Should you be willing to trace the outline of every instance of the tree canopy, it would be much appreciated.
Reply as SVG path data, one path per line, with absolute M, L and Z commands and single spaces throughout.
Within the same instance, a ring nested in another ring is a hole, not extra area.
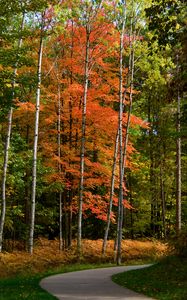
M 0 219 L 1 247 L 6 248 L 6 240 L 17 239 L 23 241 L 28 247 L 29 229 L 33 220 L 33 237 L 44 236 L 55 239 L 60 235 L 60 248 L 71 246 L 72 239 L 93 238 L 104 238 L 107 223 L 110 228 L 106 238 L 133 238 L 146 237 L 167 238 L 187 227 L 187 185 L 185 179 L 187 175 L 186 160 L 187 137 L 186 118 L 186 50 L 186 4 L 183 0 L 123 1 L 78 1 L 15 1 L 3 1 L 0 10 L 0 164 L 1 168 L 0 175 L 2 185 Z M 33 180 L 36 180 L 36 190 L 33 197 Z M 34 176 L 33 169 L 34 161 L 36 171 Z M 37 206 L 32 210 L 32 203 Z

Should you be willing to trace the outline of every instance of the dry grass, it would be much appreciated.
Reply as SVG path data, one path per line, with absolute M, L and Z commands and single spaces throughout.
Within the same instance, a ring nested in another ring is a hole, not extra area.
M 154 260 L 158 259 L 167 254 L 168 250 L 168 248 L 167 244 L 157 241 L 150 241 L 126 240 L 122 242 L 122 261 L 127 262 L 132 261 L 143 260 L 141 261 L 150 260 Z M 102 242 L 104 241 L 100 240 L 94 241 L 93 241 L 88 240 L 84 241 L 84 258 L 85 258 L 90 262 L 100 261 L 101 262 L 109 262 L 113 261 L 114 257 L 114 241 L 108 241 L 107 245 L 106 254 L 104 258 L 101 256 Z
M 58 248 L 58 240 L 52 241 L 43 238 L 37 240 L 35 246 L 34 253 L 32 256 L 24 251 L 15 251 L 11 253 L 7 252 L 0 254 L 0 278 L 4 277 L 14 276 L 18 274 L 29 274 L 41 272 L 44 272 L 50 269 L 57 269 L 67 264 L 72 264 L 77 262 L 76 249 L 76 245 L 74 241 L 71 249 L 60 252 Z M 129 263 L 129 261 L 141 260 L 144 261 L 157 259 L 167 254 L 168 248 L 166 244 L 156 241 L 144 241 L 124 240 L 122 246 L 122 257 L 123 261 Z M 101 253 L 102 245 L 102 240 L 90 241 L 92 240 L 83 240 L 83 257 L 82 262 L 91 263 L 96 263 L 113 262 L 114 252 L 114 241 L 108 241 L 107 247 L 106 256 L 102 257 Z

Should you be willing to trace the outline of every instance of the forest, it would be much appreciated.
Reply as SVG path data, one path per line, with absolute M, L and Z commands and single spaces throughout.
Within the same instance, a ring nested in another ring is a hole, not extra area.
M 103 253 L 105 253 L 107 240 L 116 240 L 117 262 L 121 262 L 121 243 L 124 238 L 134 239 L 151 238 L 166 240 L 187 231 L 187 69 L 187 8 L 184 0 L 53 0 L 5 0 L 1 0 L 0 13 L 0 176 L 1 183 L 0 212 L 0 252 L 8 249 L 10 241 L 13 249 L 15 241 L 21 242 L 31 255 L 34 250 L 34 241 L 39 237 L 59 240 L 59 250 L 70 248 L 73 240 L 77 240 L 77 254 L 81 255 L 83 239 L 103 239 Z

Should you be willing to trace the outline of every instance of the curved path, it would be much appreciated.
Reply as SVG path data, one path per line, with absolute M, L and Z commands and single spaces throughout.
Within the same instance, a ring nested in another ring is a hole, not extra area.
M 147 267 L 149 265 L 145 265 L 141 266 L 130 266 L 116 267 L 97 269 L 86 270 L 60 274 L 51 276 L 43 279 L 40 284 L 41 287 L 61 300 L 120 300 L 124 299 L 129 300 L 145 300 L 152 299 L 117 285 L 111 281 L 111 276 L 114 274 L 119 273 L 130 270 Z

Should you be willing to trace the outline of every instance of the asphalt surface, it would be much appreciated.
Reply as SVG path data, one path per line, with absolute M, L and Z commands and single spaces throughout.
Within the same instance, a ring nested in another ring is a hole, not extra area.
M 140 294 L 134 292 L 128 289 L 122 287 L 112 282 L 111 277 L 114 274 L 119 273 L 130 270 L 147 267 L 148 265 L 142 266 L 127 266 L 106 268 L 89 270 L 80 271 L 74 272 L 55 275 L 45 278 L 39 283 L 41 287 L 61 300 L 120 300 L 124 299 L 129 300 L 144 300 L 153 299 Z

